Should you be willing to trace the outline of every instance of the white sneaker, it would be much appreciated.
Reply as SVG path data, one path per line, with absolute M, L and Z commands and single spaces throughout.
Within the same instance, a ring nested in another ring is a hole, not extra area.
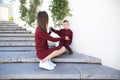
M 50 65 L 49 61 L 44 62 L 40 61 L 39 66 L 41 68 L 49 70 L 53 70 L 55 68 L 51 65 Z
M 51 66 L 56 67 L 56 64 L 54 63 L 50 60 L 49 61 L 50 65 L 53 65 Z

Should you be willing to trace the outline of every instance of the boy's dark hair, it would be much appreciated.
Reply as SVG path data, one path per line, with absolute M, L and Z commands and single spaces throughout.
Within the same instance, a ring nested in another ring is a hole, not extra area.
M 70 22 L 68 20 L 64 20 L 63 23 L 68 22 Z
M 37 18 L 37 22 L 38 26 L 39 27 L 45 32 L 47 33 L 47 29 L 46 26 L 47 28 L 46 24 L 48 24 L 48 15 L 46 11 L 40 11 L 38 14 Z

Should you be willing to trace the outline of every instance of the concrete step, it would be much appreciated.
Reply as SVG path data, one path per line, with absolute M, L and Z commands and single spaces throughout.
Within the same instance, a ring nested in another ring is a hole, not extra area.
M 34 37 L 34 34 L 23 34 L 25 35 L 21 34 L 0 34 L 0 37 Z
M 22 29 L 24 27 L 18 26 L 0 26 L 0 29 Z
M 29 47 L 31 46 L 27 47 L 22 47 L 24 46 L 20 47 L 0 47 L 0 54 L 1 52 L 10 51 L 14 51 L 12 52 L 19 51 L 17 52 L 22 51 L 30 51 L 28 52 L 33 51 L 35 51 L 35 47 Z M 52 46 L 51 44 L 50 46 Z
M 33 43 L 35 38 L 33 37 L 0 37 L 0 41 L 6 42 L 7 41 L 12 41 L 10 42 L 15 41 L 33 41 Z
M 24 51 L 27 50 L 27 51 L 30 51 L 30 50 L 35 50 L 35 46 L 20 46 L 16 44 L 14 47 L 14 44 L 11 45 L 11 44 L 8 45 L 8 44 L 4 44 L 5 46 L 3 46 L 3 44 L 1 44 L 0 51 L 22 51 L 23 49 Z M 55 47 L 55 43 L 52 42 L 48 42 L 49 47 Z M 0 43 L 7 43 L 7 42 L 0 42 Z M 30 41 L 27 42 L 27 43 L 30 43 Z M 14 41 L 13 43 L 15 43 Z M 19 43 L 21 43 L 20 41 Z M 24 42 L 25 43 L 25 41 Z M 34 42 L 33 42 L 34 43 Z M 10 45 L 10 46 L 9 46 Z M 12 46 L 13 45 L 13 46 Z
M 0 23 L 0 26 L 19 26 L 17 24 L 13 23 Z
M 4 29 L 8 28 L 9 29 L 13 28 L 14 30 L 14 28 L 21 29 L 23 27 L 17 26 L 0 26 L 0 29 Z
M 12 47 L 10 48 L 15 47 L 34 47 L 35 46 L 35 42 L 33 41 L 20 41 L 10 42 L 12 41 L 8 42 L 9 41 L 5 42 L 0 42 L 0 47 Z M 48 45 L 51 46 L 55 46 L 55 44 L 51 42 L 48 42 Z
M 21 50 L 9 50 L 5 51 L 0 51 L 1 56 L 3 54 L 17 54 L 15 53 L 22 54 L 36 54 L 36 51 L 34 51 L 30 50 L 32 51 L 28 50 L 30 51 L 26 50 L 27 51 Z
M 21 41 L 23 42 L 0 42 L 0 47 L 13 47 L 11 46 L 15 47 L 13 46 L 19 46 L 23 47 L 28 46 L 35 46 L 35 42 L 29 42 L 25 41 L 27 42 L 23 41 L 25 42 Z
M 0 24 L 16 24 L 14 22 L 8 21 L 0 21 Z
M 26 29 L 18 27 L 19 28 L 0 28 L 0 31 L 26 31 Z
M 0 63 L 13 62 L 39 62 L 39 60 L 36 55 L 36 54 L 35 50 L 34 52 L 28 51 L 30 52 L 24 52 L 26 53 L 23 52 L 18 51 L 14 52 L 13 53 L 11 52 L 0 52 Z M 101 60 L 98 58 L 94 58 L 96 57 L 89 56 L 75 52 L 71 55 L 70 56 L 68 52 L 63 53 L 65 54 L 58 56 L 60 57 L 56 57 L 52 59 L 54 62 L 64 62 L 79 63 L 87 63 L 91 64 L 89 63 L 94 64 L 101 64 Z
M 8 24 L 4 23 L 0 23 L 0 26 L 19 26 L 17 24 L 13 23 L 6 23 Z
M 27 31 L 23 31 L 21 30 L 19 31 L 0 31 L 0 34 L 30 34 L 32 32 Z
M 57 66 L 54 70 L 50 71 L 45 70 L 39 67 L 38 68 L 38 63 L 3 63 L 5 64 L 0 64 L 0 79 L 51 79 L 49 80 L 54 79 L 54 80 L 59 79 L 68 79 L 66 80 L 75 79 L 79 80 L 81 79 L 85 79 L 98 80 L 102 79 L 104 80 L 106 79 L 111 80 L 116 79 L 120 79 L 120 71 L 104 66 L 96 64 L 85 64 L 69 63 L 57 63 L 56 62 Z

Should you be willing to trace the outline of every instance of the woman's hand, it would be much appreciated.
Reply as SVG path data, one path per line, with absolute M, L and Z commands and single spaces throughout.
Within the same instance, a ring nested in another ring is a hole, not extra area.
M 52 31 L 52 27 L 49 27 L 49 31 L 51 32 Z
M 70 40 L 68 36 L 65 36 L 65 40 Z

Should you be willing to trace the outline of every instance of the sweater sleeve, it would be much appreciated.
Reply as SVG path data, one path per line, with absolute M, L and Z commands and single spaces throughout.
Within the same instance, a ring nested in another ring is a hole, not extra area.
M 50 35 L 51 34 L 51 30 L 48 34 Z
M 62 40 L 66 39 L 64 38 L 66 37 L 55 38 L 51 36 L 50 35 L 45 33 L 46 32 L 40 31 L 40 34 L 38 35 L 42 35 L 40 37 L 46 40 L 48 40 L 54 42 Z
M 61 30 L 56 30 L 52 28 L 51 30 L 55 33 L 59 35 L 60 37 L 61 33 Z
M 70 39 L 70 45 L 72 42 L 73 36 L 73 32 L 71 30 L 71 36 L 69 37 Z

